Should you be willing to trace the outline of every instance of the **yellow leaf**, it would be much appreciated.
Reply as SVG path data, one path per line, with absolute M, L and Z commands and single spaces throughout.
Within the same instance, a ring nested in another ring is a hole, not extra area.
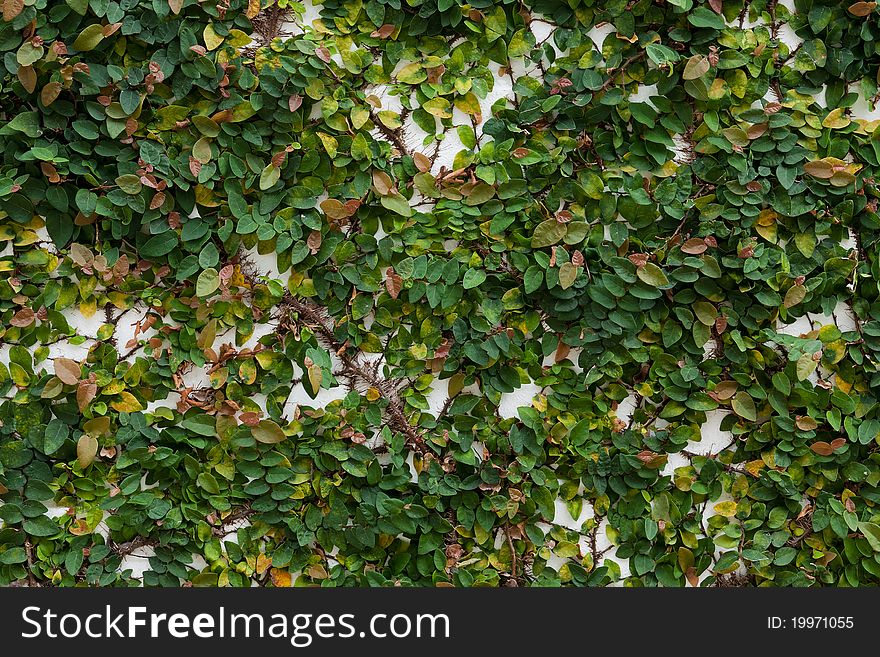
M 79 307 L 81 314 L 86 318 L 91 318 L 95 314 L 97 305 L 95 298 L 91 298 L 81 302 Z
M 276 568 L 272 568 L 270 572 L 271 581 L 275 587 L 292 587 L 292 578 L 289 572 L 285 570 L 280 570 Z
M 98 450 L 98 442 L 91 434 L 84 434 L 78 439 L 77 448 L 77 457 L 80 467 L 84 469 L 94 461 Z
M 247 18 L 252 19 L 257 16 L 260 10 L 260 0 L 249 0 L 248 5 L 246 12 Z
M 726 517 L 731 517 L 735 515 L 737 511 L 737 503 L 734 501 L 727 501 L 723 502 L 720 502 L 713 507 L 717 514 Z
M 224 39 L 216 33 L 211 23 L 206 25 L 203 31 L 203 37 L 206 46 L 209 51 L 218 48 L 223 43 Z
M 131 413 L 143 410 L 143 408 L 139 401 L 130 392 L 124 391 L 119 393 L 120 399 L 112 402 L 111 403 L 112 408 L 118 412 L 124 412 Z
M 845 108 L 836 108 L 829 113 L 822 122 L 822 126 L 826 128 L 839 129 L 847 127 L 851 123 L 850 118 L 844 115 Z

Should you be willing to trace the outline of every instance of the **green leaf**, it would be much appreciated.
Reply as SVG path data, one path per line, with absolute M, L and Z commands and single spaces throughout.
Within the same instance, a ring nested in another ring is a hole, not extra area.
M 572 286 L 577 278 L 579 268 L 574 265 L 570 262 L 565 262 L 560 266 L 559 275 L 559 281 L 561 289 L 566 289 Z
M 38 537 L 45 537 L 54 536 L 61 532 L 61 527 L 53 520 L 45 515 L 32 518 L 26 518 L 23 522 L 23 528 L 26 533 Z
M 178 244 L 178 236 L 172 231 L 168 231 L 153 236 L 142 245 L 140 252 L 142 256 L 148 258 L 159 257 L 169 254 Z
M 11 547 L 0 553 L 0 564 L 5 564 L 7 565 L 23 563 L 27 562 L 27 554 L 24 548 L 20 547 Z
M 744 419 L 748 420 L 753 422 L 757 420 L 757 411 L 753 398 L 745 391 L 739 391 L 734 397 L 732 401 L 732 407 L 735 413 Z
M 540 223 L 536 228 L 531 241 L 531 248 L 542 248 L 554 245 L 560 241 L 565 235 L 567 231 L 565 224 L 559 222 L 554 219 L 549 219 Z
M 97 47 L 104 39 L 103 26 L 99 24 L 91 24 L 82 30 L 72 44 L 73 49 L 77 51 L 90 51 Z
M 7 127 L 23 133 L 29 137 L 34 138 L 39 137 L 41 133 L 40 128 L 40 117 L 38 112 L 34 111 L 28 112 L 19 112 L 7 123 Z
M 383 207 L 404 217 L 409 217 L 413 215 L 413 210 L 407 199 L 398 193 L 393 193 L 382 197 L 381 196 L 380 202 Z
M 69 429 L 68 425 L 59 419 L 55 418 L 50 421 L 46 427 L 45 436 L 43 446 L 43 450 L 46 455 L 52 455 L 60 448 L 69 436 Z
M 668 285 L 669 281 L 662 269 L 654 263 L 648 262 L 643 266 L 638 268 L 636 273 L 638 278 L 648 285 L 655 287 L 662 287 Z
M 467 290 L 480 286 L 486 279 L 487 275 L 485 271 L 481 269 L 470 269 L 465 272 L 463 279 L 463 288 Z
M 198 278 L 196 288 L 196 293 L 198 297 L 205 299 L 212 295 L 220 287 L 220 278 L 217 270 L 212 267 L 202 271 Z
M 870 522 L 858 522 L 858 528 L 860 532 L 862 532 L 874 552 L 880 552 L 880 525 Z
M 284 441 L 287 437 L 283 430 L 278 424 L 271 420 L 266 419 L 259 422 L 258 425 L 251 427 L 251 432 L 253 436 L 258 442 L 266 444 L 275 444 Z
M 271 163 L 265 167 L 261 173 L 259 180 L 259 188 L 264 191 L 274 186 L 280 180 L 280 168 Z
M 688 59 L 681 77 L 685 80 L 693 80 L 701 77 L 709 71 L 710 65 L 708 58 L 702 55 L 695 55 Z

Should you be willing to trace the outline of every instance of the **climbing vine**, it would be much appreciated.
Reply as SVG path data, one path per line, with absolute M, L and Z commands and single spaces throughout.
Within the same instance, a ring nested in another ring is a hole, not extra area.
M 2 0 L 0 99 L 0 585 L 53 586 L 559 586 L 853 586 L 880 583 L 880 215 L 880 121 L 863 119 L 880 99 L 880 13 L 875 2 L 698 0 L 331 0 L 314 7 L 290 0 Z

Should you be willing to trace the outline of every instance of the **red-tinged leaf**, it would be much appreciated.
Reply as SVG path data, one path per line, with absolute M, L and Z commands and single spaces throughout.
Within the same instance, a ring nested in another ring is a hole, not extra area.
M 390 37 L 395 31 L 396 27 L 391 24 L 384 24 L 376 30 L 371 33 L 371 37 L 375 38 L 386 39 Z
M 183 6 L 184 0 L 168 0 L 168 5 L 171 11 L 176 15 L 180 14 Z
M 835 450 L 838 449 L 846 444 L 846 439 L 842 438 L 836 438 L 830 443 L 831 447 Z
M 289 111 L 294 112 L 300 108 L 303 102 L 303 98 L 298 94 L 289 95 L 288 102 Z
M 718 14 L 722 14 L 723 9 L 722 4 L 722 0 L 709 0 L 709 4 L 712 9 Z
M 635 266 L 639 268 L 644 267 L 647 263 L 648 258 L 646 254 L 639 253 L 629 254 L 628 258 Z
M 201 162 L 194 158 L 195 157 L 189 156 L 189 167 L 191 172 L 194 177 L 198 178 L 200 172 L 203 166 Z
M 165 194 L 162 192 L 157 192 L 151 200 L 149 207 L 152 210 L 156 209 L 162 206 L 165 200 Z
M 329 63 L 331 60 L 331 54 L 328 48 L 324 47 L 325 46 L 321 46 L 315 49 L 316 54 L 319 59 L 325 63 Z
M 250 427 L 254 427 L 258 425 L 260 421 L 260 413 L 251 411 L 242 413 L 239 417 L 240 421 L 245 425 Z

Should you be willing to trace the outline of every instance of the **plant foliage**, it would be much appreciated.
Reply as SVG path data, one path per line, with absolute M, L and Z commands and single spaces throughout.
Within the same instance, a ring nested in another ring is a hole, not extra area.
M 4 362 L 0 368 L 0 584 L 132 586 L 134 556 L 146 562 L 144 585 L 511 586 L 857 585 L 880 582 L 880 257 L 879 123 L 853 117 L 855 103 L 877 101 L 880 30 L 877 3 L 795 0 L 793 12 L 775 0 L 474 0 L 327 0 L 307 25 L 303 6 L 289 0 L 2 0 L 0 96 L 0 306 Z M 700 449 L 701 427 L 718 416 L 730 442 L 720 450 Z M 504 397 L 529 384 L 540 390 L 511 417 L 498 411 Z M 453 165 L 437 167 L 437 155 L 452 143 Z M 449 397 L 439 410 L 428 399 L 438 386 Z M 259 270 L 257 256 L 270 256 L 277 274 Z M 810 320 L 807 332 L 780 330 L 799 319 Z M 797 48 L 779 38 L 783 30 L 798 36 Z

